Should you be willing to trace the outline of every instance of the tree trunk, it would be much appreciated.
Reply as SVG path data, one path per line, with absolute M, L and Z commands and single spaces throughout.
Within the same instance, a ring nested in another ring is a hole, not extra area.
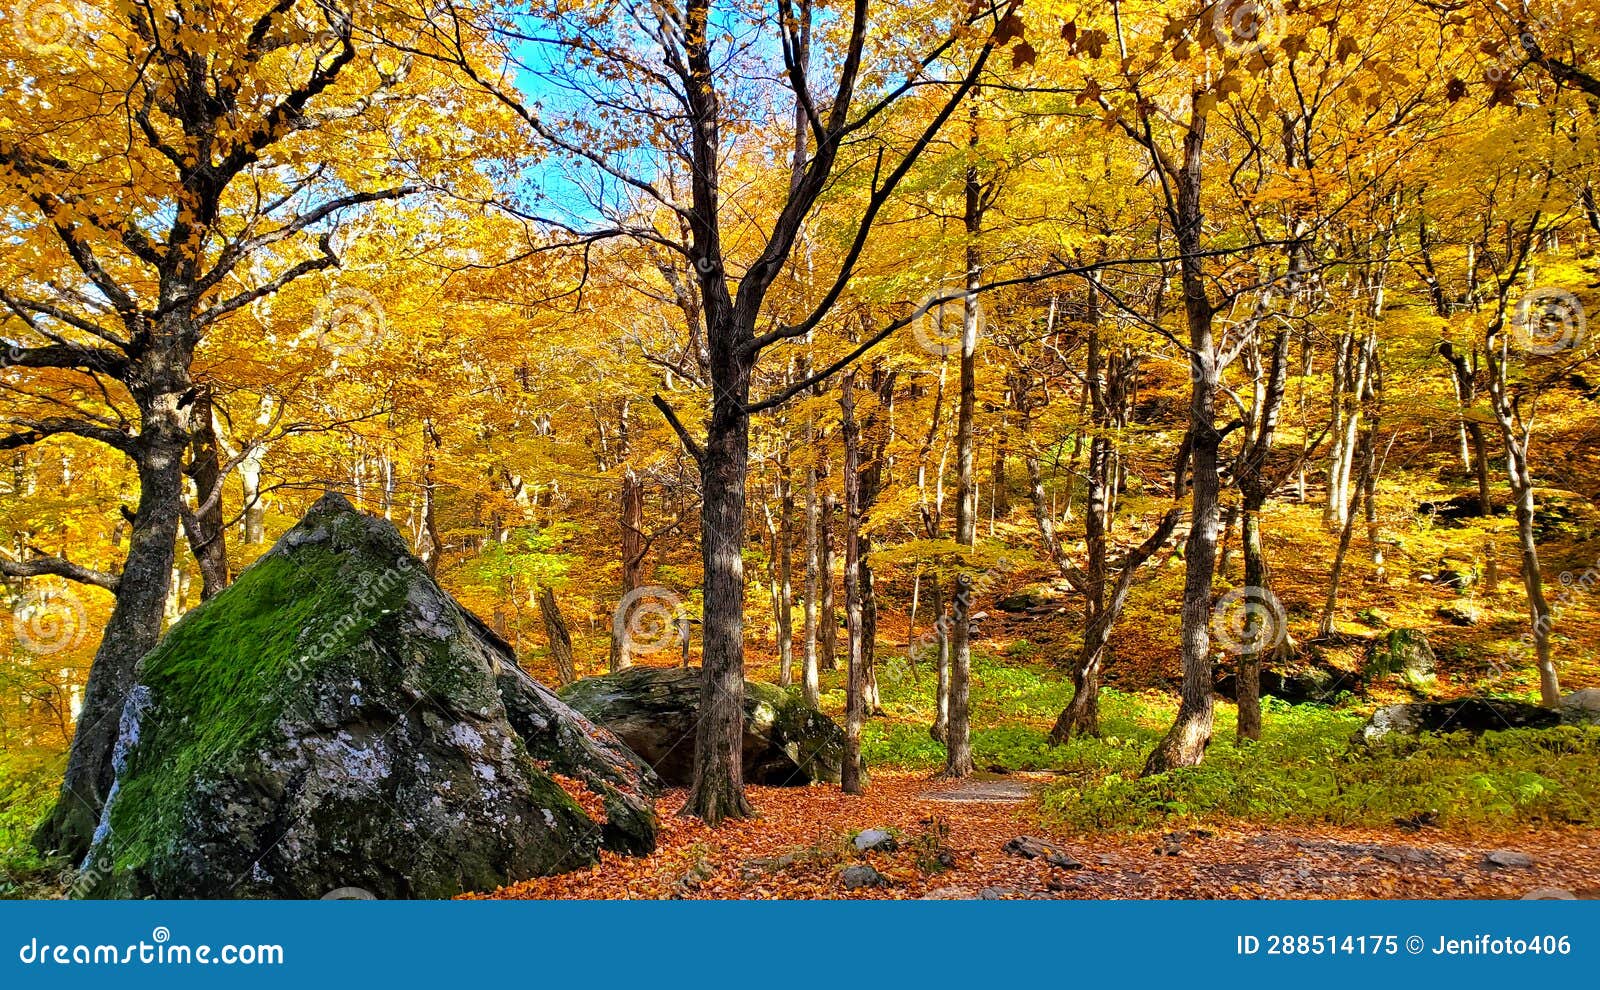
M 1486 445 L 1482 425 L 1469 414 L 1477 398 L 1476 378 L 1466 356 L 1456 351 L 1452 344 L 1445 342 L 1439 346 L 1439 352 L 1449 363 L 1458 401 L 1459 416 L 1463 434 L 1463 456 L 1474 473 L 1478 489 L 1479 515 L 1486 517 L 1492 516 L 1494 510 L 1489 478 Z M 1467 448 L 1469 439 L 1471 457 L 1467 458 Z
M 975 158 L 967 166 L 965 177 L 964 218 L 966 241 L 966 293 L 964 297 L 957 418 L 957 473 L 956 544 L 968 548 L 975 547 L 977 504 L 974 424 L 975 402 L 975 357 L 981 304 L 977 293 L 982 281 L 983 267 L 979 244 L 984 208 Z M 953 597 L 953 620 L 948 703 L 945 777 L 958 779 L 973 772 L 970 735 L 970 673 L 971 669 L 970 614 L 973 581 L 970 575 L 964 572 L 957 577 Z M 975 154 L 977 143 L 977 105 L 973 103 L 969 120 L 969 154 Z
M 818 568 L 821 587 L 819 602 L 820 607 L 819 626 L 819 662 L 822 670 L 833 671 L 838 669 L 837 656 L 837 633 L 838 623 L 835 605 L 833 574 L 834 569 L 833 524 L 838 505 L 837 499 L 831 493 L 822 495 L 818 542 Z
M 1560 706 L 1561 692 L 1558 674 L 1554 665 L 1549 638 L 1553 623 L 1551 610 L 1544 593 L 1534 528 L 1535 512 L 1534 485 L 1528 472 L 1526 454 L 1520 445 L 1508 438 L 1506 453 L 1515 504 L 1515 512 L 1521 556 L 1522 577 L 1528 600 L 1529 615 L 1536 654 L 1536 663 L 1540 681 L 1541 704 L 1552 709 Z
M 1259 589 L 1259 598 L 1273 601 L 1262 537 L 1262 513 L 1271 494 L 1284 479 L 1267 476 L 1267 467 L 1286 390 L 1288 332 L 1278 331 L 1271 345 L 1264 383 L 1261 378 L 1259 360 L 1255 362 L 1256 400 L 1246 432 L 1246 438 L 1235 465 L 1236 484 L 1241 494 L 1241 541 L 1244 564 L 1244 587 Z M 1262 653 L 1258 629 L 1252 627 L 1242 639 L 1248 648 L 1236 657 L 1237 741 L 1260 740 L 1262 724 L 1259 687 Z
M 191 551 L 202 576 L 201 600 L 208 600 L 228 586 L 230 578 L 226 549 L 223 506 L 220 489 L 222 474 L 210 389 L 202 386 L 197 392 L 189 416 L 191 427 L 190 462 L 186 470 L 196 490 L 197 510 L 187 518 L 184 528 Z
M 1328 589 L 1318 628 L 1319 636 L 1327 637 L 1332 634 L 1344 566 L 1357 517 L 1360 513 L 1368 476 L 1375 470 L 1377 421 L 1373 420 L 1360 437 L 1355 455 L 1360 463 L 1360 476 L 1352 501 L 1346 506 L 1335 557 L 1328 580 Z
M 1260 740 L 1262 727 L 1260 692 L 1261 650 L 1253 650 L 1239 655 L 1236 660 L 1237 740 Z M 1241 538 L 1244 563 L 1244 586 L 1267 590 L 1269 586 L 1261 534 L 1261 516 L 1266 500 L 1258 491 L 1245 494 L 1241 522 Z
M 947 758 L 944 776 L 953 779 L 965 778 L 974 771 L 970 739 L 970 611 L 972 591 L 972 577 L 964 571 L 956 577 L 952 605 L 949 670 L 949 684 L 947 692 L 946 733 Z
M 1212 335 L 1213 307 L 1207 292 L 1201 258 L 1201 155 L 1207 119 L 1197 112 L 1193 114 L 1184 141 L 1184 165 L 1176 176 L 1177 195 L 1172 223 L 1181 253 L 1182 283 L 1193 370 L 1189 419 L 1191 526 L 1185 550 L 1185 579 L 1182 603 L 1183 683 L 1179 710 L 1172 729 L 1149 757 L 1142 773 L 1146 776 L 1178 767 L 1199 765 L 1210 742 L 1214 718 L 1209 628 L 1211 587 L 1215 569 L 1218 529 L 1220 433 L 1215 426 L 1215 398 L 1221 371 Z
M 805 538 L 805 592 L 803 622 L 802 694 L 807 704 L 814 709 L 820 706 L 817 636 L 819 578 L 817 556 L 818 528 L 816 488 L 816 473 L 814 468 L 808 468 L 806 475 L 805 506 L 806 533 Z
M 878 613 L 875 591 L 875 579 L 869 560 L 871 541 L 870 536 L 862 535 L 859 540 L 857 568 L 859 572 L 859 592 L 861 599 L 862 621 L 861 629 L 862 647 L 864 706 L 867 713 L 873 716 L 884 716 L 875 660 L 875 653 Z
M 1073 694 L 1068 704 L 1058 717 L 1048 736 L 1051 745 L 1062 745 L 1075 736 L 1098 738 L 1100 734 L 1098 703 L 1100 662 L 1103 651 L 1102 646 L 1085 643 L 1073 665 L 1072 672 Z
M 253 546 L 261 544 L 265 538 L 265 506 L 262 500 L 261 481 L 265 452 L 265 448 L 259 444 L 252 444 L 240 460 L 238 468 L 241 480 L 243 503 L 242 533 L 244 545 Z
M 703 628 L 702 633 L 702 703 L 695 738 L 694 772 L 683 812 L 714 826 L 729 818 L 749 817 L 752 811 L 745 797 L 742 770 L 744 675 L 743 632 L 745 583 L 742 554 L 746 531 L 745 511 L 750 418 L 745 409 L 749 394 L 751 360 L 740 356 L 734 343 L 741 338 L 728 327 L 713 331 L 713 347 L 725 349 L 712 355 L 714 401 L 704 448 L 700 455 L 702 483 Z
M 841 788 L 845 794 L 863 794 L 860 758 L 861 735 L 866 709 L 865 686 L 864 616 L 862 600 L 860 542 L 859 536 L 862 511 L 859 433 L 855 417 L 853 389 L 855 375 L 852 369 L 842 378 L 840 399 L 845 457 L 843 477 L 845 496 L 845 570 L 844 577 L 848 651 L 846 703 L 846 751 L 841 776 Z
M 571 636 L 564 618 L 561 613 L 551 588 L 547 584 L 539 588 L 538 602 L 542 619 L 546 630 L 548 647 L 557 671 L 560 686 L 566 686 L 576 680 Z
M 780 480 L 781 491 L 776 531 L 776 582 L 778 594 L 776 614 L 779 654 L 779 685 L 788 688 L 793 682 L 793 631 L 791 561 L 793 549 L 793 534 L 792 521 L 794 510 L 793 494 L 786 469 L 782 469 Z
M 929 587 L 930 609 L 935 617 L 933 629 L 936 645 L 936 711 L 935 720 L 929 730 L 931 738 L 944 744 L 948 737 L 949 691 L 950 683 L 950 638 L 951 618 L 946 611 L 940 575 L 934 573 L 931 578 Z
M 643 584 L 643 560 L 648 551 L 644 529 L 644 487 L 633 467 L 629 466 L 624 469 L 619 497 L 620 513 L 621 600 L 626 600 L 628 595 Z M 614 673 L 632 666 L 632 657 L 626 636 L 612 635 L 608 671 Z
M 188 386 L 175 361 L 163 365 L 172 375 L 165 387 L 135 394 L 142 411 L 136 458 L 141 498 L 134 518 L 117 597 L 90 670 L 58 802 L 34 835 L 34 847 L 78 861 L 86 853 L 113 780 L 112 756 L 124 703 L 135 682 L 136 664 L 157 644 L 163 631 L 163 615 L 172 573 L 183 499 L 183 454 L 190 442 L 187 419 L 180 401 Z

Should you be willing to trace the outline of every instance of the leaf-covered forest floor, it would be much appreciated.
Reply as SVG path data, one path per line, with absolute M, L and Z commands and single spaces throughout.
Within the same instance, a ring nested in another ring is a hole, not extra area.
M 1247 898 L 1430 898 L 1449 897 L 1520 898 L 1542 888 L 1561 888 L 1581 897 L 1600 897 L 1600 830 L 1517 828 L 1479 842 L 1425 828 L 1415 832 L 1388 829 L 1233 826 L 1146 835 L 1073 833 L 1041 827 L 1034 805 L 941 802 L 926 798 L 929 789 L 952 786 L 930 782 L 926 774 L 901 771 L 875 774 L 866 796 L 850 797 L 831 786 L 750 789 L 760 817 L 711 830 L 695 820 L 675 817 L 683 792 L 668 792 L 660 802 L 665 828 L 657 852 L 637 859 L 606 853 L 600 867 L 514 885 L 492 896 L 512 898 Z M 1067 869 L 1002 851 L 1008 840 L 1026 834 L 1052 839 L 1082 867 Z M 849 839 L 868 827 L 898 832 L 899 850 L 857 854 Z M 856 864 L 871 864 L 886 884 L 846 890 L 842 873 Z M 1526 854 L 1532 866 L 1492 866 L 1485 854 L 1503 849 Z

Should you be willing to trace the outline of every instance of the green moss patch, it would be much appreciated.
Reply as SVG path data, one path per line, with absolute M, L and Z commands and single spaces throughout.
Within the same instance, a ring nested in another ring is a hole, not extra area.
M 391 599 L 404 594 L 405 582 L 397 580 L 390 589 L 350 587 L 341 575 L 347 557 L 321 545 L 297 547 L 292 554 L 272 553 L 244 572 L 226 594 L 190 612 L 142 663 L 141 682 L 151 688 L 155 704 L 145 717 L 111 812 L 113 860 L 118 870 L 143 866 L 161 837 L 176 835 L 186 795 L 198 775 L 233 765 L 262 739 L 283 712 L 289 685 L 316 676 L 326 663 L 366 635 L 374 624 L 399 604 Z M 160 754 L 160 763 L 144 765 L 145 754 Z

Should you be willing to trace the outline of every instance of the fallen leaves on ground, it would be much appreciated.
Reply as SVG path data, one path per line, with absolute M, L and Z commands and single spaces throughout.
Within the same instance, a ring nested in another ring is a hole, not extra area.
M 1269 828 L 1240 825 L 1145 835 L 1059 835 L 1043 830 L 1025 804 L 943 802 L 928 797 L 955 786 L 917 773 L 877 772 L 864 796 L 846 796 L 835 785 L 794 788 L 751 787 L 748 792 L 760 817 L 712 828 L 677 814 L 685 793 L 668 790 L 657 803 L 663 825 L 657 852 L 641 858 L 606 852 L 593 868 L 514 884 L 487 896 L 514 899 L 584 899 L 1043 898 L 1520 898 L 1539 888 L 1565 889 L 1580 896 L 1600 897 L 1600 830 L 1556 828 L 1467 837 L 1435 831 Z M 1081 869 L 1065 869 L 1002 851 L 1018 835 L 1034 835 L 1056 844 L 1083 864 Z M 892 830 L 900 839 L 897 851 L 857 854 L 849 838 L 867 827 Z M 858 862 L 873 866 L 888 884 L 846 890 L 839 874 Z M 1514 849 L 1533 857 L 1532 867 L 1489 866 L 1484 856 L 1495 849 Z

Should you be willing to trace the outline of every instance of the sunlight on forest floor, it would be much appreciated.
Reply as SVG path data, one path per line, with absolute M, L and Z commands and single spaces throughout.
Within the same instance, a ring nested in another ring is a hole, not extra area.
M 1489 842 L 1468 842 L 1430 829 L 1408 835 L 1397 830 L 1235 826 L 1187 830 L 1173 840 L 1156 835 L 1064 835 L 1058 843 L 1082 864 L 1080 869 L 1063 869 L 1003 852 L 1004 843 L 1021 834 L 1046 835 L 1028 805 L 935 803 L 924 796 L 930 785 L 927 774 L 884 770 L 874 775 L 866 796 L 848 797 L 832 786 L 750 789 L 759 818 L 714 829 L 675 815 L 684 794 L 670 791 L 659 803 L 665 826 L 659 849 L 647 858 L 605 854 L 599 867 L 514 885 L 489 896 L 516 898 L 1014 898 L 1522 897 L 1539 888 L 1562 888 L 1583 896 L 1600 896 L 1600 829 L 1511 830 Z M 849 840 L 867 827 L 898 832 L 899 851 L 858 854 Z M 857 863 L 872 865 L 886 885 L 846 890 L 840 874 Z M 1484 856 L 1503 846 L 1531 855 L 1532 866 L 1510 869 L 1491 866 Z

